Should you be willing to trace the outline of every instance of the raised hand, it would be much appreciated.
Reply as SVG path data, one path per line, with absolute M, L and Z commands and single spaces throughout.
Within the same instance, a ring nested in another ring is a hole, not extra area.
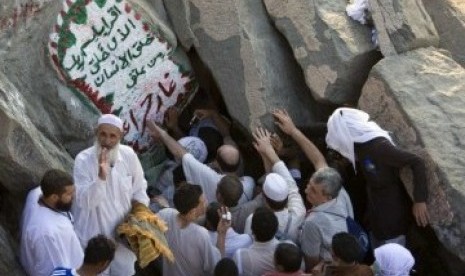
M 413 214 L 415 218 L 417 225 L 420 226 L 424 227 L 428 225 L 429 221 L 429 216 L 426 204 L 425 202 L 418 202 L 413 204 Z
M 223 206 L 218 210 L 218 214 L 220 218 L 217 228 L 218 235 L 226 235 L 226 233 L 228 229 L 231 225 L 231 214 L 229 211 L 228 207 Z
M 217 113 L 216 110 L 210 109 L 196 109 L 194 112 L 194 116 L 195 116 L 200 120 L 211 117 L 216 113 Z
M 178 123 L 179 113 L 176 107 L 173 106 L 168 108 L 165 114 L 164 122 L 167 128 L 173 130 L 171 129 L 175 129 L 178 127 Z
M 157 142 L 161 140 L 161 137 L 162 135 L 165 131 L 153 121 L 148 121 L 147 124 L 148 129 L 151 136 Z
M 283 142 L 279 135 L 275 133 L 273 133 L 270 138 L 271 145 L 272 145 L 276 153 L 279 155 L 281 154 L 284 147 Z
M 273 147 L 271 143 L 271 133 L 266 129 L 259 127 L 255 129 L 255 130 L 252 134 L 254 140 L 253 144 L 255 148 L 258 152 L 262 154 L 271 149 L 273 150 Z
M 108 149 L 104 147 L 102 147 L 102 149 L 98 157 L 99 169 L 98 173 L 98 177 L 102 180 L 105 180 L 108 173 L 109 167 L 110 167 L 108 159 Z
M 291 135 L 294 130 L 297 129 L 287 111 L 283 109 L 277 109 L 272 112 L 272 114 L 275 119 L 275 124 L 285 133 L 289 135 Z

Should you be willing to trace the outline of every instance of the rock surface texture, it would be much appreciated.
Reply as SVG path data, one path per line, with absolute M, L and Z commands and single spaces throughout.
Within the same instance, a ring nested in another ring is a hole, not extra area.
M 465 68 L 465 36 L 463 35 L 465 32 L 465 1 L 459 0 L 423 0 L 424 5 L 434 23 L 440 37 L 439 46 L 451 52 L 453 58 Z
M 426 11 L 421 0 L 369 0 L 370 9 L 374 23 L 378 32 L 378 36 L 380 48 L 384 56 L 388 56 L 401 53 L 421 47 L 438 46 L 439 42 L 439 37 L 434 25 L 429 15 Z
M 465 154 L 465 145 L 461 139 L 465 134 L 465 85 L 463 81 L 465 77 L 465 70 L 448 56 L 433 47 L 415 50 L 401 55 L 386 58 L 375 65 L 363 89 L 359 104 L 360 108 L 368 112 L 373 120 L 377 122 L 385 129 L 393 132 L 399 146 L 410 150 L 422 156 L 426 162 L 429 193 L 428 208 L 437 236 L 450 251 L 465 261 L 465 241 L 463 237 L 465 230 L 465 186 L 463 180 L 465 176 L 465 162 L 463 158 Z M 404 170 L 402 177 L 411 192 L 412 186 L 410 172 Z
M 0 275 L 24 275 L 16 260 L 20 216 L 27 191 L 37 185 L 46 169 L 57 168 L 71 172 L 75 155 L 93 143 L 95 123 L 101 112 L 115 112 L 125 119 L 125 141 L 140 150 L 146 178 L 153 184 L 160 171 L 159 163 L 165 158 L 162 147 L 151 147 L 151 139 L 145 130 L 147 119 L 163 120 L 165 110 L 174 105 L 181 108 L 188 103 L 198 84 L 219 103 L 221 95 L 234 122 L 233 135 L 240 133 L 242 148 L 252 148 L 248 135 L 235 129 L 250 129 L 258 124 L 273 127 L 270 111 L 276 108 L 286 108 L 298 127 L 311 127 L 317 122 L 325 121 L 336 105 L 357 103 L 385 128 L 396 134 L 398 144 L 421 155 L 427 161 L 430 196 L 428 204 L 435 232 L 445 246 L 465 262 L 465 185 L 465 146 L 462 142 L 465 132 L 465 69 L 458 64 L 465 65 L 465 2 L 461 0 L 424 0 L 425 8 L 420 0 L 370 0 L 374 22 L 379 32 L 381 53 L 373 48 L 370 28 L 349 18 L 346 13 L 347 0 L 21 0 L 0 0 Z M 411 176 L 406 169 L 402 176 L 411 190 Z M 446 49 L 423 48 L 432 45 Z M 251 156 L 257 153 L 251 149 L 246 152 Z M 261 161 L 250 157 L 250 163 Z
M 164 4 L 180 42 L 186 49 L 194 48 L 202 60 L 210 70 L 222 94 L 229 113 L 245 127 L 249 129 L 260 122 L 270 124 L 269 110 L 278 107 L 287 108 L 296 119 L 298 125 L 307 124 L 315 119 L 312 111 L 317 108 L 313 102 L 307 95 L 309 91 L 302 78 L 302 72 L 292 56 L 286 42 L 273 26 L 268 17 L 265 7 L 261 1 L 227 0 L 165 0 Z
M 322 102 L 329 102 L 335 104 L 355 103 L 359 97 L 361 88 L 372 66 L 379 60 L 380 56 L 371 42 L 371 30 L 366 26 L 362 25 L 348 17 L 345 10 L 348 1 L 342 0 L 327 1 L 323 0 L 312 1 L 302 0 L 291 1 L 273 0 L 264 0 L 267 10 L 276 26 L 290 44 L 295 58 L 299 63 L 304 73 L 306 82 L 316 100 Z

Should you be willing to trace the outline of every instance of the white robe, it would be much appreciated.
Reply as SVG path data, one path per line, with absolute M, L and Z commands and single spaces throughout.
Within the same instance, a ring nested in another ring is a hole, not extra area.
M 98 159 L 96 148 L 92 147 L 85 150 L 78 154 L 75 161 L 74 172 L 74 178 L 76 189 L 76 198 L 73 208 L 73 212 L 76 222 L 76 231 L 81 242 L 81 244 L 86 245 L 87 241 L 98 234 L 103 234 L 111 238 L 115 238 L 116 232 L 116 228 L 130 211 L 132 206 L 131 201 L 135 200 L 148 206 L 149 199 L 146 193 L 147 185 L 139 159 L 133 150 L 129 146 L 120 145 L 117 158 L 114 165 L 110 170 L 105 182 L 98 178 Z M 117 275 L 126 276 L 134 274 L 134 263 L 137 257 L 124 245 L 119 243 L 116 250 L 115 257 L 109 268 L 103 275 Z
M 56 267 L 60 266 L 76 268 L 81 266 L 84 258 L 83 250 L 75 232 L 70 219 L 65 213 L 57 212 L 41 205 L 31 199 L 38 199 L 41 193 L 36 193 L 41 190 L 35 189 L 30 192 L 23 214 L 23 224 L 20 248 L 20 256 L 21 262 L 28 275 L 41 276 L 49 276 Z

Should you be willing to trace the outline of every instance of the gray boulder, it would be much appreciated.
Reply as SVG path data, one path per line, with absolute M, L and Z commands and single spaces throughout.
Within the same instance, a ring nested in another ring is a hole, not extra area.
M 453 0 L 423 0 L 423 4 L 431 17 L 438 32 L 440 40 L 438 45 L 442 48 L 450 51 L 455 61 L 465 67 L 465 22 L 465 1 Z
M 2 249 L 0 252 L 0 275 L 9 276 L 16 276 L 25 275 L 24 271 L 21 269 L 20 265 L 16 262 L 15 257 L 15 252 L 16 246 L 13 241 L 13 237 L 7 232 L 0 223 L 0 246 Z
M 374 23 L 378 32 L 379 45 L 384 57 L 401 53 L 421 47 L 438 46 L 439 42 L 439 37 L 434 25 L 430 17 L 426 11 L 421 0 L 369 0 L 370 9 Z
M 371 31 L 369 27 L 362 25 L 348 17 L 345 10 L 347 4 L 347 0 L 334 0 L 330 1 L 322 0 L 313 1 L 301 0 L 292 1 L 272 0 L 264 0 L 267 10 L 279 31 L 283 34 L 290 45 L 294 55 L 303 70 L 306 82 L 316 100 L 322 102 L 329 102 L 334 104 L 355 103 L 359 97 L 361 88 L 372 66 L 379 60 L 380 56 L 371 42 Z
M 397 144 L 420 155 L 426 161 L 429 192 L 428 208 L 433 227 L 439 239 L 452 253 L 465 260 L 465 210 L 465 187 L 464 182 L 465 176 L 464 163 L 465 147 L 461 139 L 465 134 L 465 93 L 465 70 L 445 53 L 431 47 L 408 52 L 404 54 L 385 58 L 375 65 L 363 89 L 359 103 L 359 107 L 369 113 L 372 119 L 379 123 L 383 128 L 394 133 Z M 411 172 L 404 170 L 402 176 L 409 191 L 412 190 Z
M 164 4 L 175 31 L 181 44 L 187 49 L 194 48 L 203 62 L 210 70 L 219 88 L 231 116 L 246 128 L 250 128 L 261 122 L 271 125 L 269 111 L 274 108 L 279 107 L 287 108 L 296 119 L 296 123 L 300 125 L 306 125 L 314 120 L 313 112 L 318 109 L 308 95 L 309 91 L 302 77 L 302 72 L 295 60 L 286 42 L 269 20 L 264 4 L 260 1 L 232 0 L 209 1 L 205 0 L 165 0 Z

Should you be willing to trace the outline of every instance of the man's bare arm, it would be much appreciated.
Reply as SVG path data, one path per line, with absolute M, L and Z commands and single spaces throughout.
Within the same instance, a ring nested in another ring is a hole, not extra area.
M 279 128 L 285 133 L 292 137 L 302 150 L 305 154 L 307 158 L 311 161 L 316 170 L 322 168 L 327 167 L 327 164 L 325 158 L 315 145 L 295 126 L 292 120 L 288 114 L 286 110 L 277 110 L 272 113 L 274 117 Z
M 150 131 L 150 133 L 152 137 L 155 141 L 161 141 L 168 149 L 173 155 L 174 156 L 176 160 L 180 161 L 182 158 L 187 152 L 179 143 L 164 130 L 152 121 L 148 122 L 148 127 Z

